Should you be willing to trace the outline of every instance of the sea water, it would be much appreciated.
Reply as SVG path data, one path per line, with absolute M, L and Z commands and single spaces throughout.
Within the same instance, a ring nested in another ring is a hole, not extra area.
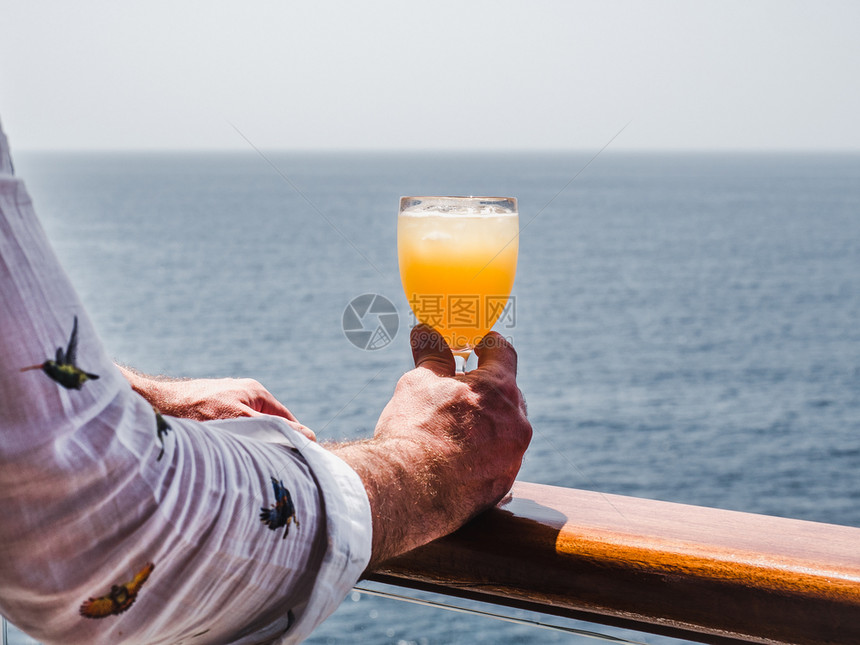
M 860 527 L 860 174 L 860 156 L 823 154 L 623 154 L 608 149 L 589 165 L 592 154 L 326 154 L 276 153 L 18 154 L 15 169 L 26 181 L 46 230 L 112 355 L 144 371 L 185 376 L 254 376 L 324 440 L 368 437 L 399 376 L 411 367 L 407 333 L 412 320 L 398 277 L 396 240 L 397 202 L 402 195 L 510 194 L 520 201 L 520 250 L 513 306 L 496 326 L 519 351 L 519 383 L 527 399 L 535 435 L 519 477 L 527 481 Z M 309 643 L 580 643 L 575 636 L 355 594 L 310 638 Z M 355 296 L 371 293 L 391 299 L 400 314 L 399 334 L 385 347 L 367 352 L 351 344 L 342 331 L 344 309 Z M 656 644 L 679 641 L 568 621 L 554 622 Z M 533 619 L 533 614 L 489 607 L 491 611 Z

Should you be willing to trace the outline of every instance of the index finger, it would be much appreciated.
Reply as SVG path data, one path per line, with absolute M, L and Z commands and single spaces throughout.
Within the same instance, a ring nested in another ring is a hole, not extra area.
M 478 370 L 491 371 L 499 375 L 510 375 L 515 377 L 517 372 L 517 354 L 512 345 L 502 336 L 498 332 L 490 331 L 475 348 L 475 352 L 478 357 Z
M 317 439 L 314 431 L 295 420 L 286 419 L 285 421 L 289 426 L 303 435 L 310 440 L 316 442 Z M 258 412 L 252 408 L 248 408 L 248 415 L 252 417 L 263 416 L 269 414 L 265 412 Z M 270 415 L 271 416 L 282 416 L 280 415 Z
M 255 401 L 255 409 L 262 413 L 270 415 L 279 416 L 291 421 L 297 422 L 297 419 L 291 411 L 277 399 L 272 395 Z

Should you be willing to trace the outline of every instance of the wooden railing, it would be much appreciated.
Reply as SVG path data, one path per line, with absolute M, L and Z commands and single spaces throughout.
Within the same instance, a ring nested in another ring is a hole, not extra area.
M 860 529 L 517 482 L 510 497 L 456 533 L 386 563 L 369 578 L 381 582 L 710 643 L 860 644 Z

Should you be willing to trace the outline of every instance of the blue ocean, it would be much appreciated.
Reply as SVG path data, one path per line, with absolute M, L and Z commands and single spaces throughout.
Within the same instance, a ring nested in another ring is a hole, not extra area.
M 412 318 L 398 278 L 395 217 L 401 195 L 511 195 L 520 200 L 520 252 L 513 306 L 497 329 L 514 342 L 519 354 L 519 383 L 526 397 L 535 434 L 519 478 L 527 481 L 860 527 L 860 154 L 655 154 L 614 152 L 611 147 L 602 153 L 397 154 L 377 153 L 33 153 L 16 156 L 16 170 L 26 181 L 46 230 L 110 352 L 120 361 L 147 372 L 183 376 L 250 376 L 259 379 L 324 441 L 368 437 L 399 376 L 412 366 L 407 334 Z M 314 644 L 565 643 L 596 642 L 586 637 L 354 593 L 308 642 Z M 383 294 L 399 312 L 399 330 L 391 342 L 376 350 L 358 349 L 343 333 L 343 313 L 351 299 L 363 294 Z M 680 643 L 667 638 L 481 605 L 481 609 L 652 644 Z M 30 642 L 10 629 L 9 643 Z

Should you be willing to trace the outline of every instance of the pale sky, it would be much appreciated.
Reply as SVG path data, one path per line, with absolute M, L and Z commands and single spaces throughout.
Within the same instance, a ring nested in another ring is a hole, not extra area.
M 612 145 L 617 149 L 860 150 L 860 1 L 555 1 L 293 1 L 148 0 L 144 2 L 5 0 L 0 16 L 0 117 L 15 149 L 249 149 L 235 127 L 261 149 L 599 149 L 629 121 L 629 125 Z

